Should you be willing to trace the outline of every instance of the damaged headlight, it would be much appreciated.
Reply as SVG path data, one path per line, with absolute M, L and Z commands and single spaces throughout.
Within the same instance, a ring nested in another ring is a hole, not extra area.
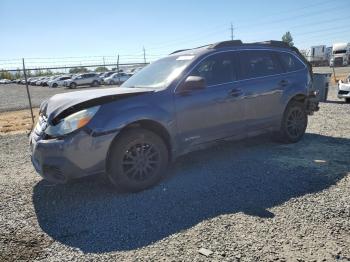
M 97 112 L 100 107 L 101 106 L 97 106 L 89 108 L 77 112 L 70 115 L 59 121 L 58 124 L 54 125 L 48 125 L 45 131 L 45 133 L 53 137 L 61 136 L 72 132 L 88 124 L 93 117 Z

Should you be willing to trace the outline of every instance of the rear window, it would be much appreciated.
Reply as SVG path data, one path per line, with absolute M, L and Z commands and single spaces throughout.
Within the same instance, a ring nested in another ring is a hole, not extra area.
M 245 79 L 260 77 L 279 74 L 284 72 L 274 55 L 268 51 L 256 51 L 242 51 L 240 54 L 240 58 L 242 69 L 242 77 Z
M 283 53 L 278 53 L 278 55 L 280 58 L 282 64 L 286 72 L 290 72 L 299 70 L 304 68 L 305 67 L 303 63 L 293 55 L 288 53 L 282 52 Z

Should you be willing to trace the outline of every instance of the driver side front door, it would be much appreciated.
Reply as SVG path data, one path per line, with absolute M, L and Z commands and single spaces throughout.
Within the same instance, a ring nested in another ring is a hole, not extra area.
M 215 54 L 208 57 L 203 60 L 190 72 L 189 76 L 200 76 L 204 78 L 206 82 L 206 88 L 183 93 L 175 93 L 176 116 L 178 132 L 178 140 L 183 148 L 231 136 L 243 131 L 244 127 L 242 122 L 243 118 L 243 94 L 240 90 L 236 78 L 236 56 L 234 52 L 226 52 Z

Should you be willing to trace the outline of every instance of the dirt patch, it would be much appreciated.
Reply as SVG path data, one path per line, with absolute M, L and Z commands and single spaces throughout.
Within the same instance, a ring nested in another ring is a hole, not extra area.
M 32 121 L 31 117 L 30 110 L 18 110 L 20 111 L 6 112 L 0 113 L 0 135 L 3 134 L 7 134 L 24 133 L 30 131 L 30 130 L 32 126 Z M 34 111 L 35 121 L 37 119 L 38 113 L 39 108 L 34 108 L 33 111 Z

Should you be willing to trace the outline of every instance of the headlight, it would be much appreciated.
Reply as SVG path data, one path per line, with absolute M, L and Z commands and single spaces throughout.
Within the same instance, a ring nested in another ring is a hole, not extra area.
M 50 125 L 46 128 L 45 133 L 51 136 L 55 137 L 64 135 L 72 132 L 88 124 L 100 107 L 101 106 L 97 106 L 79 111 L 70 115 L 63 119 L 57 124 L 54 126 Z

